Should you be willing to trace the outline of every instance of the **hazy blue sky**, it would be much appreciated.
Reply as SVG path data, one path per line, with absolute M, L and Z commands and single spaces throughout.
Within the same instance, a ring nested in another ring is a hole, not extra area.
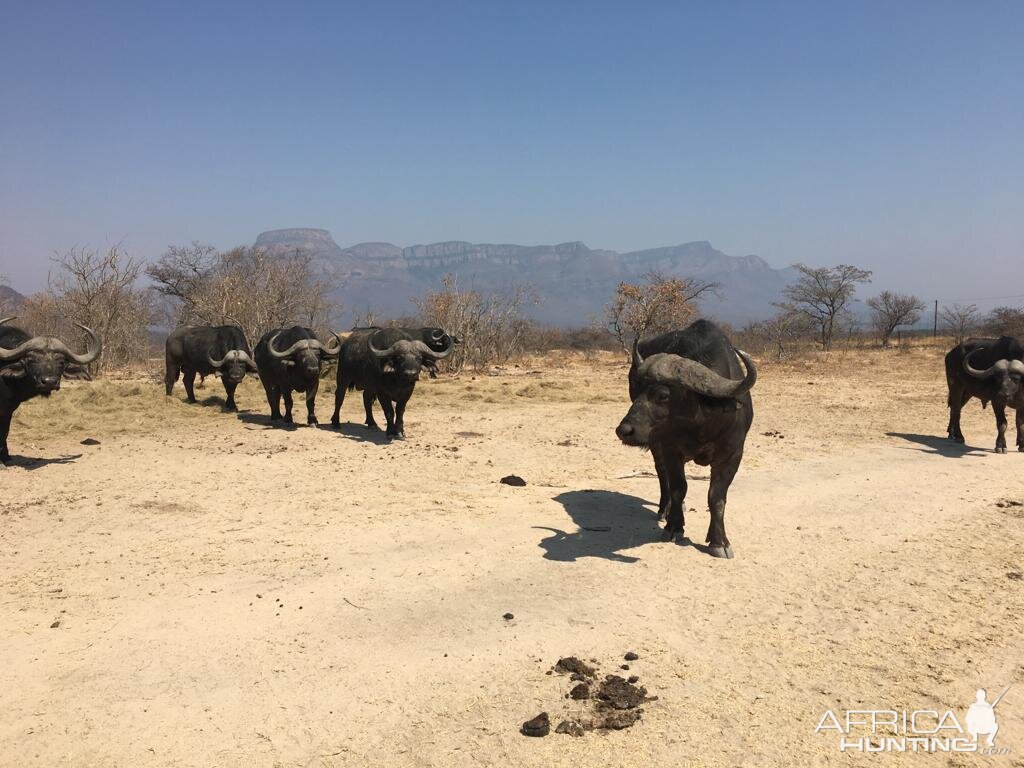
M 132 253 L 153 259 L 169 244 L 199 240 L 223 247 L 252 242 L 260 230 L 293 226 L 328 227 L 340 244 L 382 239 L 403 245 L 447 239 L 531 244 L 580 239 L 592 247 L 633 249 L 705 239 L 731 254 L 758 253 L 773 264 L 851 262 L 877 270 L 876 285 L 914 290 L 931 299 L 1024 294 L 1024 2 L 603 3 L 565 2 L 156 3 L 0 2 L 0 266 L 23 291 L 41 287 L 52 251 L 122 241 Z

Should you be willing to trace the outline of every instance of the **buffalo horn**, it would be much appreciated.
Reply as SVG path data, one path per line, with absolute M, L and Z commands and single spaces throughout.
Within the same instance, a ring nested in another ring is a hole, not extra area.
M 1004 372 L 1010 368 L 1010 361 L 1003 359 L 997 361 L 987 369 L 981 370 L 973 368 L 970 363 L 970 358 L 982 349 L 977 349 L 964 357 L 963 366 L 966 372 L 973 377 L 984 380 L 989 378 L 999 372 Z

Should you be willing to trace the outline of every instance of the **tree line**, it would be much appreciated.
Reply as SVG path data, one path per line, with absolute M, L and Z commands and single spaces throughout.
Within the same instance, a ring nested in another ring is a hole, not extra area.
M 342 308 L 331 299 L 330 281 L 308 253 L 300 251 L 274 255 L 256 247 L 239 247 L 224 251 L 195 242 L 186 246 L 173 246 L 148 266 L 117 245 L 101 251 L 80 247 L 54 257 L 46 289 L 28 298 L 16 312 L 33 332 L 78 340 L 77 322 L 94 328 L 104 340 L 104 353 L 91 372 L 137 364 L 154 353 L 155 329 L 169 329 L 183 324 L 238 325 L 252 344 L 270 329 L 299 323 L 324 334 L 337 327 Z M 629 349 L 633 339 L 684 327 L 700 315 L 700 301 L 719 292 L 720 285 L 651 271 L 638 282 L 621 282 L 601 314 L 576 330 L 544 327 L 528 318 L 528 309 L 540 301 L 531 286 L 513 286 L 502 292 L 486 292 L 461 286 L 456 275 L 447 275 L 439 287 L 414 300 L 411 315 L 383 322 L 369 314 L 357 324 L 439 326 L 463 339 L 443 368 L 451 372 L 504 363 L 525 353 L 556 349 Z M 819 268 L 797 263 L 798 279 L 786 288 L 773 316 L 731 331 L 761 353 L 783 359 L 808 342 L 827 352 L 838 338 L 871 335 L 883 346 L 889 346 L 895 334 L 920 322 L 926 306 L 920 297 L 886 290 L 866 300 L 869 322 L 867 329 L 853 309 L 858 288 L 871 282 L 871 271 L 847 264 Z M 971 333 L 1024 336 L 1024 308 L 1000 307 L 983 316 L 975 305 L 951 304 L 940 309 L 941 329 L 959 341 Z M 0 298 L 0 315 L 15 314 Z

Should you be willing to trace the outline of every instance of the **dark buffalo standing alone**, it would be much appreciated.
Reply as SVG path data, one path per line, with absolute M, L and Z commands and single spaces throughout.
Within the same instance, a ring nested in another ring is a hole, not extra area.
M 244 333 L 238 326 L 227 325 L 223 326 L 184 326 L 174 330 L 168 337 L 166 343 L 166 374 L 165 379 L 166 395 L 171 395 L 174 384 L 181 373 L 189 404 L 195 402 L 194 385 L 197 374 L 204 376 L 215 374 L 221 377 L 227 397 L 224 409 L 228 411 L 238 411 L 234 397 L 235 391 L 247 372 L 256 372 L 257 368 Z
M 80 355 L 73 352 L 59 339 L 51 337 L 31 336 L 19 328 L 4 325 L 14 317 L 0 319 L 0 462 L 7 464 L 10 459 L 7 441 L 13 414 L 22 403 L 36 396 L 48 397 L 53 391 L 59 390 L 62 376 L 84 373 L 86 366 L 97 358 L 101 351 L 101 342 L 95 332 L 85 326 L 74 323 L 90 336 L 90 344 L 86 353 Z
M 624 444 L 651 448 L 660 484 L 659 516 L 666 516 L 665 541 L 684 536 L 684 507 L 687 484 L 683 465 L 689 460 L 712 468 L 708 501 L 711 518 L 706 540 L 714 557 L 733 557 L 724 522 L 727 492 L 742 460 L 745 438 L 753 419 L 752 401 L 749 392 L 756 380 L 756 366 L 744 352 L 734 349 L 725 334 L 711 322 L 699 320 L 684 330 L 668 333 L 634 345 L 629 384 L 632 406 L 615 431 Z M 747 372 L 740 367 L 737 355 L 742 359 Z
M 366 426 L 370 429 L 379 429 L 372 412 L 373 399 L 378 400 L 384 412 L 389 436 L 404 436 L 404 411 L 418 380 L 420 369 L 448 356 L 453 350 L 454 342 L 450 341 L 446 349 L 437 352 L 420 339 L 399 328 L 355 330 L 342 344 L 339 357 L 334 412 L 331 423 L 336 427 L 340 427 L 340 412 L 347 389 L 362 389 L 366 417 Z
M 281 420 L 280 403 L 284 398 L 285 410 L 283 420 L 287 423 L 293 423 L 292 410 L 293 405 L 292 392 L 305 392 L 308 425 L 316 425 L 315 402 L 318 391 L 322 364 L 326 361 L 338 357 L 341 341 L 336 335 L 338 346 L 330 347 L 321 343 L 311 329 L 299 326 L 289 328 L 271 330 L 262 337 L 255 349 L 255 358 L 270 408 L 272 421 Z
M 948 437 L 958 443 L 965 443 L 960 423 L 962 408 L 973 396 L 981 400 L 983 407 L 991 401 L 997 424 L 996 453 L 1007 453 L 1005 436 L 1007 421 L 1005 410 L 1007 406 L 1016 409 L 1017 448 L 1024 453 L 1024 344 L 1012 337 L 1005 336 L 998 338 L 970 338 L 950 350 L 945 357 L 945 363 L 948 391 L 947 403 L 950 410 Z

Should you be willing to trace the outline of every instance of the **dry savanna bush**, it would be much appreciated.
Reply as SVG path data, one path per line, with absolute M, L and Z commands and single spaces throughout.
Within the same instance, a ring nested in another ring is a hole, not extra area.
M 194 243 L 189 246 L 173 246 L 145 271 L 153 283 L 152 290 L 166 301 L 165 322 L 168 327 L 188 324 L 205 325 L 235 324 L 241 327 L 252 345 L 270 329 L 298 324 L 324 332 L 330 325 L 333 313 L 338 309 L 329 299 L 329 287 L 319 274 L 310 255 L 299 250 L 286 254 L 273 254 L 259 248 L 239 247 L 222 253 L 211 246 Z
M 701 295 L 718 290 L 717 284 L 679 277 L 667 277 L 657 271 L 645 274 L 643 283 L 620 283 L 612 300 L 605 308 L 604 317 L 605 325 L 618 341 L 622 350 L 628 351 L 634 339 L 683 328 L 690 324 L 697 316 L 697 302 Z
M 137 286 L 142 263 L 131 257 L 118 245 L 103 252 L 85 248 L 73 249 L 64 255 L 54 257 L 56 270 L 49 275 L 47 289 L 28 298 L 20 311 L 24 326 L 34 334 L 58 336 L 82 352 L 88 337 L 73 324 L 78 323 L 94 329 L 103 341 L 103 353 L 90 367 L 90 372 L 95 374 L 144 359 L 149 351 L 148 328 L 156 319 L 151 300 L 146 291 Z
M 441 364 L 442 369 L 451 372 L 458 372 L 467 367 L 477 371 L 490 364 L 506 362 L 524 351 L 524 344 L 534 325 L 524 317 L 525 307 L 539 303 L 535 292 L 527 286 L 514 286 L 506 293 L 487 293 L 472 289 L 462 289 L 455 275 L 450 274 L 443 279 L 441 289 L 429 292 L 415 302 L 421 321 L 424 325 L 440 327 L 461 340 L 454 353 Z

